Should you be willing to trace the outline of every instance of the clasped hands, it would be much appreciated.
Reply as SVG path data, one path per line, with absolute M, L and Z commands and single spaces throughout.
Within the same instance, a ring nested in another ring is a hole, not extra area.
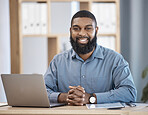
M 84 88 L 80 86 L 69 86 L 70 89 L 68 93 L 67 92 L 67 97 L 66 102 L 67 100 L 68 105 L 75 105 L 82 106 L 90 102 L 89 101 L 90 94 L 86 93 Z

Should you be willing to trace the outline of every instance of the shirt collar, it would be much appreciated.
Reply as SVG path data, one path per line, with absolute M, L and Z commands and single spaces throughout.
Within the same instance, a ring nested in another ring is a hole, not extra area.
M 96 44 L 96 48 L 93 53 L 92 56 L 97 58 L 104 59 L 104 57 L 102 49 L 100 46 L 101 45 Z
M 101 45 L 96 44 L 96 48 L 93 53 L 92 56 L 92 57 L 101 58 L 99 59 L 104 59 L 103 51 L 102 50 L 100 46 Z M 72 58 L 76 58 L 77 53 L 76 55 L 76 53 L 72 48 Z
M 72 58 L 76 58 L 76 52 L 72 49 L 74 48 L 71 49 L 72 53 Z

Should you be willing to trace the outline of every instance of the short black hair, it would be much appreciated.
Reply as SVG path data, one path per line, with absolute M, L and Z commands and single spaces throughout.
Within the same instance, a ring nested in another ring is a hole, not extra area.
M 76 13 L 74 15 L 71 20 L 71 27 L 73 22 L 73 21 L 75 18 L 82 17 L 86 17 L 90 18 L 95 22 L 95 26 L 97 26 L 97 22 L 95 16 L 90 12 L 86 10 L 81 10 Z

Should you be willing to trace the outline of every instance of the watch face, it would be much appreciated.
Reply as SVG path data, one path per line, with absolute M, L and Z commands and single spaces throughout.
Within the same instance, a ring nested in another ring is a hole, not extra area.
M 90 99 L 90 103 L 93 103 L 91 104 L 95 103 L 96 99 L 95 97 L 90 97 L 89 101 Z

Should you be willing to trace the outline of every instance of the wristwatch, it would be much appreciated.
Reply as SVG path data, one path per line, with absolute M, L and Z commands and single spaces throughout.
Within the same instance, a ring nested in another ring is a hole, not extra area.
M 89 102 L 90 104 L 94 104 L 96 100 L 95 96 L 92 95 L 94 94 L 90 94 Z

